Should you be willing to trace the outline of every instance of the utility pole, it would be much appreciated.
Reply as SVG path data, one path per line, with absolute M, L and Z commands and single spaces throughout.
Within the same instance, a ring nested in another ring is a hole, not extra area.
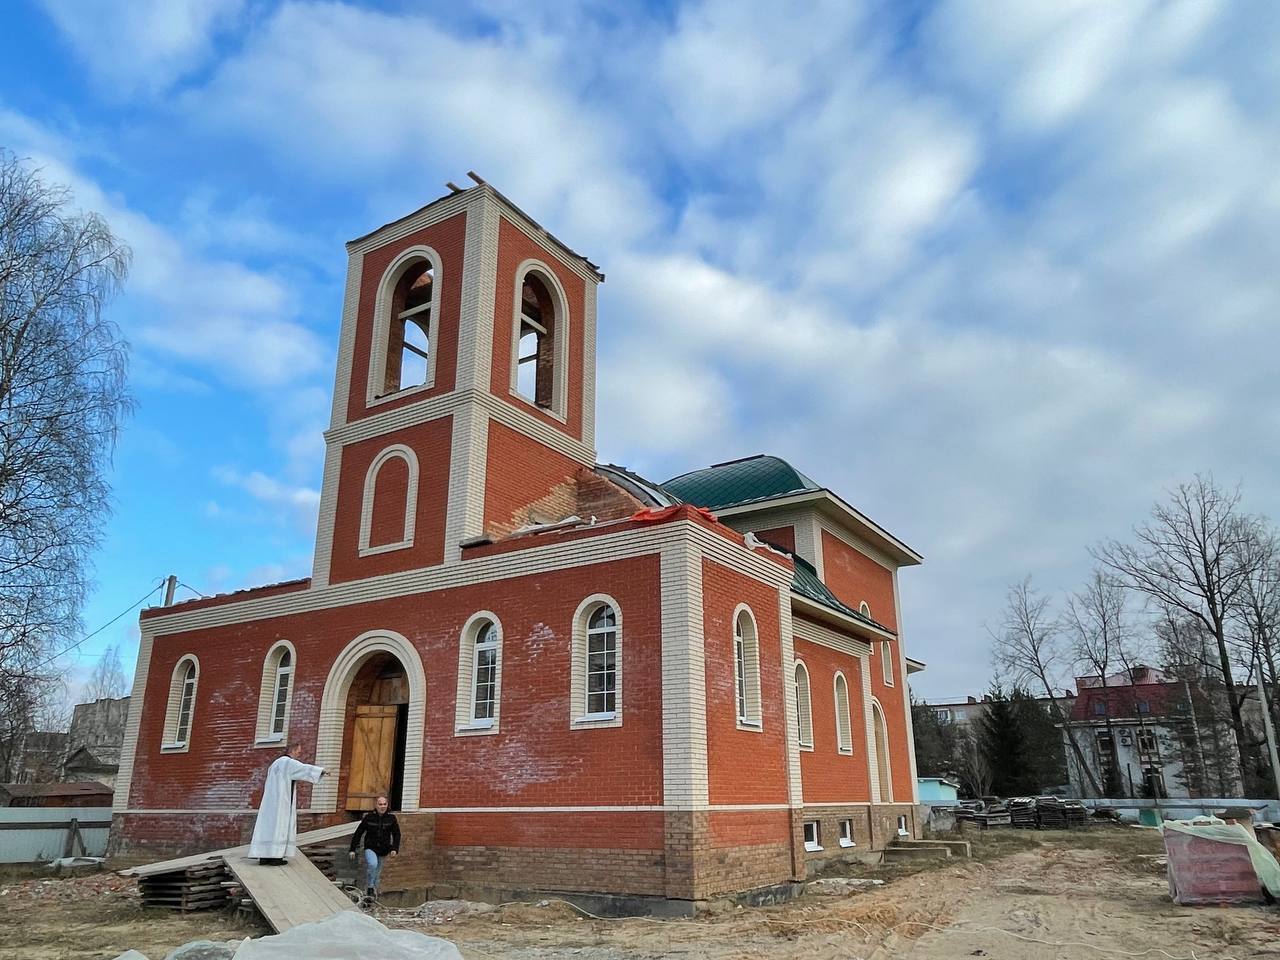
M 1276 796 L 1280 800 L 1280 759 L 1278 759 L 1275 732 L 1273 726 L 1263 678 L 1261 654 L 1259 650 L 1257 657 L 1257 664 L 1258 670 L 1257 683 L 1265 733 L 1268 747 L 1270 764 L 1276 789 Z
M 173 604 L 175 592 L 178 582 L 176 575 L 171 574 L 166 577 L 164 606 L 169 606 Z

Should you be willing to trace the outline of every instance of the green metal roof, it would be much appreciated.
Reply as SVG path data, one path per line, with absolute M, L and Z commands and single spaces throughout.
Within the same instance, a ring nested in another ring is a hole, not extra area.
M 661 486 L 686 502 L 713 510 L 739 504 L 772 498 L 792 493 L 820 490 L 819 486 L 784 460 L 771 455 L 757 455 L 752 457 L 720 464 L 687 473 L 664 482 Z
M 792 555 L 795 566 L 792 587 L 793 592 L 884 632 L 891 634 L 895 632 L 862 613 L 847 606 L 840 601 L 817 576 L 815 568 L 801 557 Z

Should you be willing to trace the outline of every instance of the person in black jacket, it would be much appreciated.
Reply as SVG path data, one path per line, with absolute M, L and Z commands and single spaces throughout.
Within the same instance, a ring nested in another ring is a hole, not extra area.
M 365 814 L 350 842 L 349 857 L 354 860 L 356 856 L 356 849 L 363 838 L 366 867 L 366 895 L 371 901 L 375 896 L 383 860 L 388 856 L 397 857 L 401 838 L 397 817 L 388 812 L 389 801 L 386 795 L 376 797 L 375 809 Z

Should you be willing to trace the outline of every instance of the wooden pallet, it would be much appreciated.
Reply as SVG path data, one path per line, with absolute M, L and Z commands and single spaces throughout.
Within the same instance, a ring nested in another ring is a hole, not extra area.
M 139 885 L 143 906 L 184 912 L 220 908 L 227 905 L 229 898 L 224 883 L 231 878 L 225 864 L 220 862 L 153 874 L 139 880 Z

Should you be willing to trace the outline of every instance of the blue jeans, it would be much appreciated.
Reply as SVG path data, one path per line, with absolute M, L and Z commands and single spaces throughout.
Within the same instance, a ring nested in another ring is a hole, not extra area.
M 366 882 L 364 886 L 377 889 L 382 865 L 381 858 L 373 851 L 366 847 L 363 851 L 366 867 Z

